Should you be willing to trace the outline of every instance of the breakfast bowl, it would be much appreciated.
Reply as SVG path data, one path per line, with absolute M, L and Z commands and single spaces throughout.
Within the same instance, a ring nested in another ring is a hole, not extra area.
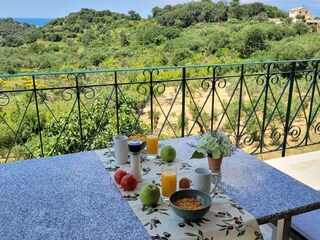
M 171 208 L 175 214 L 185 220 L 193 220 L 201 218 L 208 212 L 211 206 L 212 202 L 212 198 L 208 193 L 198 190 L 190 189 L 185 190 L 181 190 L 176 192 L 171 195 L 169 199 Z

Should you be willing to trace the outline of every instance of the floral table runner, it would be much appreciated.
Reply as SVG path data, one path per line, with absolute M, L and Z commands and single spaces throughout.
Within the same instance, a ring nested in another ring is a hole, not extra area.
M 171 209 L 168 202 L 161 199 L 155 207 L 150 207 L 144 206 L 139 199 L 139 193 L 144 185 L 151 183 L 158 185 L 161 190 L 161 179 L 160 175 L 161 169 L 161 165 L 168 164 L 159 158 L 155 159 L 147 159 L 144 151 L 141 158 L 141 167 L 143 178 L 143 182 L 139 183 L 137 187 L 134 191 L 125 191 L 118 185 L 120 191 L 150 235 L 152 239 L 201 239 L 205 240 L 222 239 L 263 239 L 257 223 L 253 216 L 240 206 L 235 203 L 230 197 L 218 191 L 211 194 L 213 202 L 210 210 L 202 219 L 186 222 L 175 214 Z M 115 171 L 120 168 L 130 173 L 129 157 L 127 164 L 117 165 L 115 163 L 112 149 L 96 150 L 98 156 L 112 177 Z M 178 182 L 183 176 L 192 179 L 192 170 L 200 166 L 205 166 L 204 162 L 199 160 L 181 159 L 177 159 L 169 165 L 176 165 L 178 174 Z

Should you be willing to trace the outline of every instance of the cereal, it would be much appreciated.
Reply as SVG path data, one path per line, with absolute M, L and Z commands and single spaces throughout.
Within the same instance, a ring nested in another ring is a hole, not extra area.
M 174 204 L 179 207 L 188 210 L 196 210 L 204 208 L 204 206 L 195 199 L 191 197 L 190 198 L 186 197 L 176 201 Z

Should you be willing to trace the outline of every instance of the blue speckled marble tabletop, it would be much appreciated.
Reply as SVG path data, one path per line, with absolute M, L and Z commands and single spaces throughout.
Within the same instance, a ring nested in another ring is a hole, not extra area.
M 320 192 L 317 191 L 274 168 L 253 156 L 242 151 L 237 148 L 232 155 L 223 159 L 222 166 L 222 183 L 221 187 L 223 191 L 241 206 L 242 206 L 256 218 L 259 224 L 261 224 L 285 218 L 289 218 L 294 215 L 318 209 L 320 209 Z M 196 143 L 196 137 L 187 137 L 183 138 L 161 141 L 165 145 L 171 145 L 175 147 L 179 158 L 191 159 L 190 158 L 195 149 L 189 146 L 187 143 Z M 191 161 L 197 161 L 197 159 Z
M 71 154 L 39 159 L 22 161 L 0 165 L 0 239 L 7 240 L 15 239 L 19 240 L 26 239 L 82 239 L 92 239 L 96 240 L 103 239 L 146 239 L 150 238 L 146 231 L 115 185 L 112 179 L 94 152 L 80 152 L 82 153 Z

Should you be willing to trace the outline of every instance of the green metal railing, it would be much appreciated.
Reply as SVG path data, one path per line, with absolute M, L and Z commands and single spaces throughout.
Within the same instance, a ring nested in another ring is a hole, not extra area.
M 14 159 L 25 159 L 102 148 L 117 134 L 142 134 L 151 132 L 158 134 L 160 138 L 171 138 L 195 135 L 215 129 L 222 129 L 229 134 L 235 145 L 253 154 L 261 154 L 279 151 L 284 157 L 288 149 L 320 144 L 320 118 L 319 59 L 305 60 L 187 66 L 109 70 L 6 75 L 0 75 L 0 157 L 5 162 Z

